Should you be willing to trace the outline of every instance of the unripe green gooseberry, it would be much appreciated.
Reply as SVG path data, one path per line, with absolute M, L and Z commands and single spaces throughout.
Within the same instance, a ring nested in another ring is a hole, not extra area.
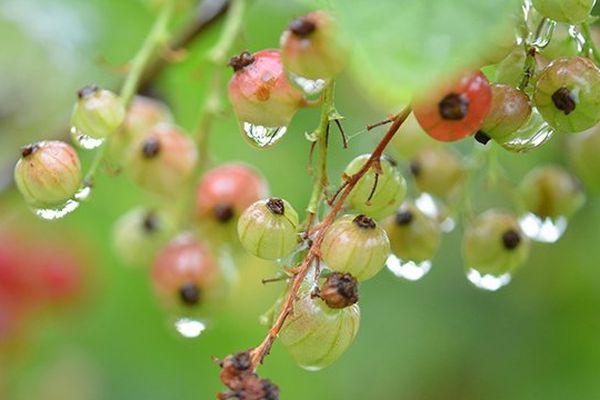
M 371 166 L 367 172 L 361 177 L 347 198 L 346 203 L 350 208 L 357 212 L 366 214 L 368 216 L 375 219 L 381 219 L 391 214 L 402 202 L 406 196 L 407 188 L 406 182 L 404 178 L 397 169 L 394 161 L 389 158 L 385 157 L 380 160 L 381 170 L 380 174 L 375 170 L 375 166 Z M 367 162 L 370 158 L 370 154 L 364 154 L 353 159 L 343 172 L 349 176 L 353 175 L 359 171 Z
M 71 123 L 78 133 L 97 139 L 102 139 L 106 137 L 116 130 L 124 121 L 126 111 L 123 103 L 117 95 L 110 91 L 102 89 L 94 85 L 89 85 L 78 91 L 78 100 L 74 107 L 71 119 Z
M 544 166 L 535 168 L 524 177 L 519 186 L 519 190 L 526 209 L 539 217 L 546 218 L 571 217 L 583 204 L 585 200 L 585 196 L 579 181 L 566 170 L 558 166 Z
M 157 210 L 151 210 L 139 207 L 131 210 L 119 218 L 116 222 L 113 229 L 113 247 L 118 257 L 126 264 L 132 266 L 137 266 L 148 265 L 162 245 L 166 242 L 174 231 L 175 226 L 172 220 L 164 212 Z
M 579 132 L 590 128 L 600 121 L 600 70 L 591 60 L 581 57 L 563 58 L 555 60 L 544 69 L 536 82 L 533 100 L 540 113 L 550 126 L 561 132 Z
M 411 202 L 405 202 L 399 209 L 394 216 L 389 217 L 384 223 L 384 227 L 387 233 L 390 242 L 392 253 L 402 260 L 420 262 L 432 259 L 438 248 L 441 240 L 441 229 L 437 221 L 427 216 L 421 211 Z
M 334 222 L 326 231 L 320 249 L 321 258 L 332 271 L 351 273 L 357 279 L 361 281 L 369 279 L 376 275 L 383 267 L 390 252 L 390 244 L 385 231 L 372 219 L 362 215 L 345 215 Z
M 578 24 L 583 22 L 590 17 L 590 14 L 596 0 L 532 0 L 533 5 L 539 13 L 555 21 L 571 24 Z
M 466 229 L 463 241 L 463 255 L 466 268 L 475 270 L 482 274 L 487 274 L 498 276 L 512 272 L 524 263 L 529 253 L 530 243 L 521 230 L 516 216 L 509 212 L 495 209 L 491 209 L 478 216 Z
M 275 198 L 265 199 L 254 203 L 244 211 L 238 221 L 237 229 L 240 242 L 248 252 L 260 258 L 271 260 L 280 259 L 290 254 L 298 244 L 298 237 L 297 230 L 299 222 L 297 213 L 291 205 L 286 200 Z
M 22 156 L 15 166 L 14 177 L 17 187 L 28 204 L 33 207 L 40 208 L 51 208 L 61 205 L 71 198 L 81 188 L 82 174 L 80 160 L 75 150 L 69 145 L 60 141 L 42 141 L 27 145 L 22 148 Z
M 360 310 L 357 304 L 339 309 L 330 308 L 321 298 L 312 298 L 308 290 L 297 298 L 293 305 L 293 312 L 288 317 L 279 335 L 279 339 L 298 364 L 305 369 L 315 371 L 327 367 L 339 358 L 347 349 L 354 339 L 359 328 L 360 316 Z
M 461 186 L 466 175 L 466 170 L 457 155 L 446 148 L 436 147 L 425 149 L 419 152 L 411 159 L 410 170 L 413 175 L 417 188 L 422 192 L 428 193 L 443 199 L 451 198 Z
M 600 163 L 597 156 L 600 154 L 600 126 L 596 126 L 584 132 L 574 135 L 569 135 L 567 145 L 569 159 L 574 171 L 587 187 L 596 191 L 600 192 Z
M 502 143 L 512 136 L 511 135 L 527 122 L 531 114 L 531 107 L 528 96 L 521 91 L 511 86 L 503 84 L 494 84 L 492 87 L 492 108 L 486 117 L 482 126 L 476 135 L 476 139 L 485 144 L 490 138 Z M 488 140 L 480 140 L 481 135 Z
M 416 119 L 413 113 L 411 113 L 404 123 L 403 123 L 390 143 L 390 147 L 394 154 L 403 158 L 412 158 L 416 153 L 425 148 L 430 147 L 440 146 L 442 143 L 434 139 L 423 130 Z

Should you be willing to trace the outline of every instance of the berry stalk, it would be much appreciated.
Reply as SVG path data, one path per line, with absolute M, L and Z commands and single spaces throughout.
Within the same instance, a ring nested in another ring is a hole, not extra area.
M 334 221 L 337 215 L 341 210 L 345 200 L 363 175 L 372 167 L 378 164 L 385 149 L 402 124 L 408 117 L 412 111 L 410 106 L 408 106 L 393 118 L 393 122 L 386 133 L 372 153 L 369 159 L 358 172 L 346 178 L 346 182 L 342 191 L 323 220 L 315 229 L 317 232 L 306 257 L 300 266 L 294 269 L 294 275 L 290 284 L 289 290 L 282 307 L 276 319 L 262 343 L 251 351 L 251 365 L 254 370 L 261 364 L 265 356 L 269 353 L 272 346 L 283 326 L 287 318 L 292 311 L 294 302 L 305 278 L 314 262 L 320 258 L 319 250 L 327 229 Z
M 598 65 L 600 65 L 600 51 L 593 40 L 590 28 L 589 23 L 585 22 L 580 25 L 581 33 L 585 40 L 585 46 L 591 53 L 593 57 L 594 62 Z

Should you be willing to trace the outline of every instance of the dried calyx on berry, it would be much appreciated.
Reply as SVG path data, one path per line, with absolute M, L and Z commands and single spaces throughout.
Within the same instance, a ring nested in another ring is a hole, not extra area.
M 126 112 L 125 107 L 119 96 L 110 91 L 102 89 L 95 85 L 88 85 L 78 91 L 77 95 L 78 99 L 72 114 L 71 121 L 74 129 L 78 135 L 83 135 L 98 139 L 102 139 L 117 130 L 124 120 Z
M 358 302 L 359 298 L 358 293 L 358 282 L 350 273 L 344 273 L 334 272 L 328 276 L 323 284 L 318 291 L 318 295 L 330 308 L 337 309 L 345 308 Z
M 279 400 L 279 391 L 277 386 L 273 384 L 270 380 L 259 377 L 254 371 L 252 364 L 250 351 L 245 351 L 227 356 L 223 361 L 218 363 L 222 369 L 220 376 L 221 381 L 230 391 L 218 394 L 217 398 L 222 400 L 227 399 L 250 400 Z

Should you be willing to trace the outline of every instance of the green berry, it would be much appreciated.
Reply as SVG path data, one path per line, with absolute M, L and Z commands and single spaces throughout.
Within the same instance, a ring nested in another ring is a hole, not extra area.
M 327 266 L 334 271 L 349 273 L 361 281 L 369 279 L 376 275 L 383 267 L 390 252 L 390 244 L 385 231 L 373 220 L 363 215 L 347 215 L 338 219 L 327 229 L 320 247 L 321 257 Z
M 411 113 L 405 122 L 401 126 L 396 134 L 390 143 L 390 147 L 397 156 L 404 158 L 411 158 L 418 152 L 425 148 L 439 146 L 440 142 L 434 139 L 423 130 L 412 113 Z
M 552 37 L 547 46 L 544 47 L 541 51 L 542 55 L 549 60 L 552 60 L 563 57 L 575 57 L 579 54 L 577 41 L 569 32 L 569 25 L 560 23 L 558 23 L 553 30 Z
M 532 0 L 533 5 L 539 13 L 555 21 L 571 24 L 578 24 L 586 21 L 589 17 L 596 0 Z
M 97 139 L 101 139 L 106 137 L 112 133 L 123 123 L 125 116 L 125 108 L 121 100 L 117 95 L 110 91 L 102 89 L 94 85 L 83 87 L 78 93 L 78 100 L 74 108 L 71 119 L 71 123 L 78 133 Z
M 492 107 L 490 112 L 487 116 L 479 132 L 500 143 L 503 142 L 528 121 L 531 113 L 531 108 L 528 96 L 521 91 L 511 86 L 503 84 L 494 84 L 492 87 Z
M 524 177 L 519 187 L 520 193 L 526 209 L 536 215 L 542 218 L 548 218 L 571 217 L 583 204 L 585 200 L 585 196 L 578 180 L 562 167 L 556 166 L 544 166 L 535 168 Z
M 361 178 L 350 193 L 346 200 L 347 205 L 356 212 L 363 213 L 375 219 L 380 219 L 392 214 L 405 198 L 407 190 L 407 186 L 405 180 L 396 167 L 395 162 L 388 158 L 383 157 L 380 162 L 381 168 L 381 174 L 377 173 L 373 164 L 369 169 Z M 370 157 L 368 153 L 357 157 L 347 166 L 344 172 L 346 175 L 350 176 L 356 173 L 366 164 Z
M 299 296 L 293 305 L 293 312 L 288 317 L 279 335 L 281 342 L 299 365 L 306 369 L 314 371 L 327 367 L 335 361 L 343 354 L 353 341 L 359 328 L 360 316 L 360 311 L 357 304 L 339 309 L 330 308 L 322 299 L 314 298 L 307 291 Z
M 29 205 L 36 208 L 51 208 L 61 205 L 71 198 L 80 189 L 82 178 L 81 164 L 76 151 L 69 145 L 60 141 L 43 141 L 23 146 L 22 156 L 15 166 L 14 177 L 17 187 Z
M 413 204 L 407 202 L 402 205 L 395 215 L 390 217 L 385 221 L 384 226 L 390 242 L 392 253 L 404 261 L 410 261 L 421 262 L 432 259 L 439 246 L 441 238 L 441 229 L 438 223 L 434 220 L 426 215 Z
M 598 162 L 598 156 L 600 153 L 600 127 L 598 125 L 586 131 L 576 135 L 570 135 L 568 139 L 568 153 L 571 164 L 575 172 L 588 188 L 600 192 L 600 162 Z
M 437 147 L 435 148 L 427 148 L 417 153 L 411 160 L 410 169 L 415 181 L 417 188 L 422 192 L 428 193 L 443 199 L 452 197 L 462 185 L 467 171 L 456 154 L 446 148 Z
M 480 215 L 467 227 L 464 235 L 463 252 L 465 267 L 470 270 L 475 270 L 482 274 L 489 274 L 495 276 L 511 273 L 523 264 L 528 256 L 530 244 L 528 239 L 521 231 L 517 218 L 511 213 L 501 210 L 491 209 Z
M 294 250 L 298 244 L 297 230 L 299 222 L 297 213 L 287 201 L 276 198 L 257 201 L 245 210 L 239 219 L 237 228 L 240 241 L 244 248 L 250 253 L 260 258 L 274 260 L 288 256 Z
M 536 83 L 533 100 L 539 111 L 548 124 L 559 131 L 568 132 L 579 132 L 590 128 L 600 121 L 600 71 L 590 59 L 579 57 L 572 58 L 562 58 L 554 61 L 544 69 Z

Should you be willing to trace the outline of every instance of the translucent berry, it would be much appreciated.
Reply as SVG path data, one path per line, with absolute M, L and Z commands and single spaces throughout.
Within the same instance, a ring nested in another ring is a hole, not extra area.
M 578 24 L 588 19 L 596 0 L 532 0 L 533 5 L 539 13 L 555 21 L 571 24 Z
M 208 171 L 198 185 L 196 193 L 196 208 L 199 216 L 203 219 L 208 219 L 223 223 L 237 219 L 245 209 L 268 194 L 268 186 L 263 177 L 254 169 L 242 163 L 228 163 Z
M 152 281 L 155 292 L 160 301 L 170 308 L 176 309 L 181 308 L 193 308 L 210 305 L 211 300 L 219 297 L 220 270 L 209 248 L 191 234 L 183 234 L 174 239 L 161 250 L 155 260 L 152 271 Z
M 452 197 L 461 186 L 466 174 L 466 170 L 461 161 L 455 153 L 445 148 L 438 147 L 425 149 L 416 154 L 411 160 L 410 169 L 417 187 L 420 191 L 431 194 L 440 198 L 447 198 Z
M 574 57 L 578 55 L 578 44 L 576 38 L 569 33 L 569 25 L 560 23 L 558 23 L 554 28 L 551 39 L 548 44 L 548 45 L 541 49 L 541 53 L 549 60 L 552 60 L 563 57 Z
M 362 215 L 346 215 L 338 219 L 327 229 L 320 248 L 322 261 L 333 271 L 351 273 L 357 280 L 367 280 L 376 275 L 383 267 L 390 252 L 390 244 L 385 231 L 372 219 Z
M 304 103 L 304 98 L 301 91 L 290 84 L 286 78 L 279 50 L 269 49 L 252 54 L 245 52 L 231 59 L 230 64 L 235 72 L 229 83 L 229 97 L 235 112 L 240 122 L 267 127 L 283 127 L 287 126 L 296 112 Z
M 349 195 L 346 200 L 347 205 L 356 212 L 363 213 L 375 219 L 381 219 L 393 213 L 396 208 L 400 205 L 406 196 L 407 188 L 406 182 L 404 178 L 397 169 L 396 164 L 391 158 L 383 157 L 380 162 L 381 168 L 381 173 L 377 172 L 374 165 L 362 176 Z M 355 158 L 349 163 L 344 172 L 346 175 L 350 176 L 356 173 L 366 164 L 370 157 L 368 153 Z
M 598 162 L 598 154 L 600 154 L 600 126 L 596 126 L 588 130 L 577 135 L 570 135 L 568 139 L 568 153 L 571 164 L 578 177 L 582 180 L 585 186 L 600 192 L 600 162 Z
M 434 147 L 442 144 L 425 133 L 425 132 L 418 123 L 412 112 L 399 129 L 397 134 L 393 138 L 390 144 L 390 147 L 394 153 L 396 155 L 403 158 L 411 158 L 418 152 L 428 147 Z
M 533 99 L 534 103 L 545 120 L 553 127 L 559 131 L 568 132 L 579 132 L 592 127 L 600 121 L 600 71 L 590 60 L 580 57 L 562 58 L 554 61 L 544 69 L 536 83 Z
M 159 249 L 167 242 L 174 230 L 174 223 L 165 213 L 161 211 L 142 208 L 135 208 L 120 217 L 116 222 L 113 229 L 113 247 L 117 255 L 125 264 L 134 266 L 149 265 Z
M 389 217 L 384 223 L 384 227 L 387 233 L 390 242 L 392 253 L 404 261 L 412 261 L 419 262 L 430 260 L 437 251 L 441 238 L 441 229 L 438 223 L 418 209 L 414 204 L 406 202 L 399 209 L 394 216 Z
M 516 217 L 511 213 L 501 210 L 491 209 L 480 215 L 467 227 L 464 236 L 463 248 L 465 265 L 468 271 L 473 270 L 482 276 L 489 275 L 496 277 L 511 273 L 525 262 L 529 252 L 530 243 L 521 230 Z
M 161 124 L 154 127 L 138 140 L 133 148 L 129 167 L 131 175 L 135 182 L 145 189 L 160 194 L 169 195 L 184 188 L 186 182 L 191 176 L 197 162 L 197 154 L 195 145 L 191 139 L 174 126 L 166 124 Z
M 348 49 L 346 45 L 341 39 L 341 34 L 333 17 L 325 11 L 315 11 L 293 20 L 281 37 L 281 50 L 283 62 L 286 69 L 294 74 L 310 79 L 321 79 L 328 80 L 336 76 L 345 66 L 348 56 Z
M 480 128 L 491 107 L 492 99 L 492 93 L 488 80 L 481 72 L 477 71 L 463 76 L 451 84 L 445 85 L 434 92 L 415 100 L 413 107 L 415 116 L 422 128 L 435 139 L 442 141 L 456 141 L 473 134 Z
M 299 365 L 308 370 L 315 371 L 326 367 L 338 359 L 351 344 L 358 330 L 360 319 L 360 311 L 357 304 L 339 309 L 330 308 L 321 298 L 312 298 L 308 292 L 300 295 L 294 303 L 293 308 L 294 312 L 289 315 L 280 333 L 279 338 L 288 351 Z
M 61 205 L 71 198 L 80 188 L 82 177 L 81 167 L 78 155 L 70 145 L 60 141 L 43 141 L 24 146 L 22 150 L 22 156 L 15 166 L 14 178 L 19 190 L 29 205 L 36 208 L 50 208 Z
M 493 139 L 501 143 L 505 141 L 516 131 L 528 121 L 531 113 L 531 107 L 528 96 L 521 91 L 511 86 L 503 84 L 494 84 L 492 87 L 492 107 L 483 124 L 475 137 L 479 142 L 484 142 L 486 137 Z M 483 139 L 481 141 L 478 137 Z
M 257 201 L 245 210 L 239 219 L 237 228 L 240 241 L 244 248 L 250 253 L 260 258 L 271 260 L 280 259 L 290 254 L 296 247 L 298 243 L 297 227 L 299 222 L 297 213 L 287 201 L 276 198 Z
M 524 177 L 519 186 L 521 197 L 527 210 L 542 218 L 547 218 L 570 217 L 583 205 L 585 198 L 580 182 L 566 170 L 558 166 L 544 166 L 535 168 Z
M 96 139 L 101 139 L 106 137 L 117 129 L 122 124 L 125 117 L 125 107 L 121 100 L 117 95 L 110 91 L 102 89 L 94 85 L 83 87 L 78 93 L 78 100 L 74 108 L 71 119 L 71 123 L 78 133 Z

